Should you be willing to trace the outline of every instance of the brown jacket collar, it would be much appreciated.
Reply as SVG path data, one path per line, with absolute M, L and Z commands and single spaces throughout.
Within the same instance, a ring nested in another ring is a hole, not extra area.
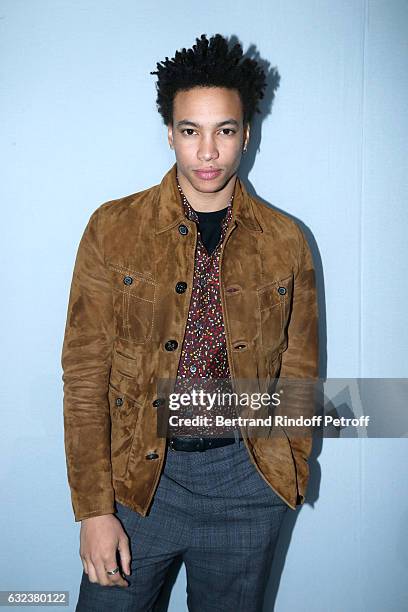
M 181 223 L 186 220 L 181 202 L 176 180 L 177 166 L 175 162 L 170 170 L 165 174 L 159 186 L 159 194 L 156 203 L 157 210 L 156 219 L 156 235 L 171 228 L 178 223 Z M 232 225 L 236 220 L 250 231 L 262 231 L 262 228 L 257 219 L 254 213 L 252 201 L 241 180 L 237 176 L 235 185 L 232 209 Z

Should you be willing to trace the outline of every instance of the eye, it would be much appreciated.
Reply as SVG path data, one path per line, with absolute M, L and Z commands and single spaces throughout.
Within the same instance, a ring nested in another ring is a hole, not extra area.
M 194 133 L 195 130 L 192 128 L 186 128 L 182 130 L 183 135 L 185 132 L 189 132 L 188 134 L 184 134 L 189 136 L 193 134 L 190 133 Z
M 225 132 L 229 132 L 228 134 L 224 134 L 228 136 L 236 133 L 236 131 L 230 128 L 224 128 L 220 131 Z

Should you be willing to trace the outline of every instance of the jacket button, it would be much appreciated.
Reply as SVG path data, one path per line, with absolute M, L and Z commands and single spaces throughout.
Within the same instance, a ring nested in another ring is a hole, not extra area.
M 133 282 L 133 278 L 130 276 L 125 276 L 123 280 L 124 284 L 127 285 L 131 285 Z
M 175 340 L 170 340 L 166 342 L 164 346 L 167 351 L 172 351 L 176 350 L 178 346 L 178 342 Z
M 181 281 L 176 283 L 175 289 L 177 293 L 181 294 L 185 292 L 187 287 L 187 283 Z
M 278 290 L 279 294 L 283 295 L 286 294 L 286 290 L 287 291 L 285 287 L 281 286 L 277 288 L 279 289 Z
M 164 405 L 165 403 L 165 399 L 163 398 L 156 398 L 152 403 L 153 406 L 156 407 L 160 407 Z
M 116 406 L 120 407 L 121 406 L 122 406 L 124 402 L 123 403 L 123 398 L 119 397 L 117 397 L 115 401 Z
M 178 230 L 181 235 L 186 235 L 188 232 L 188 227 L 186 225 L 182 224 L 180 226 L 179 224 Z
M 153 460 L 158 458 L 160 456 L 157 453 L 153 452 L 152 452 L 147 455 L 146 454 L 146 459 L 149 460 Z

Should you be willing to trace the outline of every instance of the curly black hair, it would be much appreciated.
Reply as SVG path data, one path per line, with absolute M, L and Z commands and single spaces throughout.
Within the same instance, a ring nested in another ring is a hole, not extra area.
M 184 48 L 180 51 L 176 51 L 174 58 L 170 59 L 166 56 L 165 60 L 157 63 L 157 70 L 149 73 L 158 76 L 158 80 L 156 84 L 157 96 L 157 108 L 166 126 L 172 122 L 173 116 L 173 103 L 176 93 L 181 90 L 185 91 L 197 86 L 220 87 L 238 90 L 242 104 L 244 124 L 251 121 L 255 112 L 260 112 L 257 106 L 259 100 L 263 98 L 266 85 L 266 74 L 258 62 L 252 59 L 243 57 L 243 50 L 241 44 L 237 43 L 230 49 L 228 40 L 220 34 L 216 34 L 208 40 L 206 34 L 202 34 L 200 38 L 196 38 L 196 44 L 189 49 Z

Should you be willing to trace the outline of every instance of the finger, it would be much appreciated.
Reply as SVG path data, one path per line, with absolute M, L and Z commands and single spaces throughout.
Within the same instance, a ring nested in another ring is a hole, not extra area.
M 111 586 L 129 587 L 129 583 L 125 580 L 119 570 L 119 572 L 114 575 L 112 575 L 108 576 L 108 579 Z
M 82 561 L 83 569 L 86 575 L 87 574 L 88 576 L 88 568 L 87 563 L 85 559 L 81 559 Z
M 117 567 L 119 567 L 119 571 L 115 574 L 111 575 L 107 575 L 109 583 L 113 586 L 127 587 L 129 584 L 123 576 L 120 566 L 116 560 L 116 554 L 115 558 L 108 562 L 105 562 L 105 573 L 107 569 L 112 570 Z
M 87 562 L 85 557 L 83 555 L 82 557 L 81 549 L 80 549 L 79 553 L 83 567 L 84 572 L 87 574 L 88 574 Z
M 97 577 L 97 581 L 100 585 L 104 586 L 108 586 L 110 584 L 109 577 L 106 572 L 107 568 L 108 570 L 114 569 L 115 565 L 108 564 L 105 569 L 105 565 L 102 559 L 99 557 L 97 561 L 95 558 L 94 565 Z
M 129 540 L 127 536 L 123 535 L 119 540 L 118 550 L 119 550 L 120 559 L 122 568 L 125 574 L 130 575 L 131 573 L 131 568 L 130 564 L 131 560 L 131 556 L 129 546 Z
M 128 586 L 128 584 L 121 575 L 119 570 L 115 575 L 108 575 L 107 570 L 111 571 L 115 569 L 118 565 L 116 560 L 116 556 L 112 557 L 106 561 L 101 560 L 101 565 L 98 564 L 96 568 L 98 576 L 100 576 L 103 581 L 101 584 L 111 586 L 119 586 L 123 587 Z
M 87 562 L 88 573 L 88 577 L 91 583 L 96 583 L 98 582 L 96 570 L 94 565 L 89 559 Z

